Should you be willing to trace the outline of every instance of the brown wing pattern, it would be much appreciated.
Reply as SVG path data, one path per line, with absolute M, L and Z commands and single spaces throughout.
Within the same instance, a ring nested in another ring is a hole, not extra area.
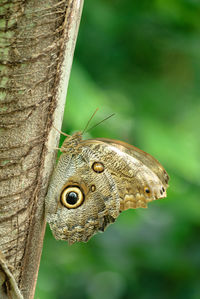
M 125 210 L 130 208 L 147 207 L 147 203 L 157 199 L 166 197 L 166 190 L 168 186 L 168 182 L 169 178 L 167 173 L 161 164 L 153 157 L 149 154 L 127 143 L 110 139 L 101 138 L 99 139 L 92 139 L 84 141 L 81 141 L 80 146 L 89 147 L 101 154 L 101 161 L 107 166 L 110 173 L 111 173 L 115 180 L 119 194 L 120 200 L 120 211 Z

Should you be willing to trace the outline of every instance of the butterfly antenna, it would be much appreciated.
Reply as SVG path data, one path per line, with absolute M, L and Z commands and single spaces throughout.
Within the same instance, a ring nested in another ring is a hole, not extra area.
M 67 137 L 72 136 L 70 135 L 65 133 L 59 130 L 53 125 L 52 125 L 55 130 L 61 134 Z
M 103 122 L 107 120 L 116 114 L 114 113 L 110 115 L 109 116 L 102 120 L 98 123 L 93 126 L 87 130 L 87 132 L 92 129 L 94 128 Z
M 92 115 L 88 121 L 82 133 L 83 135 L 85 131 L 86 133 L 87 127 L 88 129 L 89 123 L 90 123 L 92 119 L 95 115 L 99 109 L 100 108 L 97 108 Z

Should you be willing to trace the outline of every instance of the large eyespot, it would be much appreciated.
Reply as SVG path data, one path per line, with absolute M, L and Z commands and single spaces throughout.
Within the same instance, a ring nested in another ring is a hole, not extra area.
M 104 171 L 104 167 L 103 163 L 99 162 L 94 162 L 92 166 L 92 169 L 97 173 L 102 173 Z
M 84 199 L 84 195 L 80 188 L 76 186 L 68 186 L 62 191 L 61 196 L 61 203 L 66 207 L 69 209 L 76 208 L 80 206 L 83 203 Z

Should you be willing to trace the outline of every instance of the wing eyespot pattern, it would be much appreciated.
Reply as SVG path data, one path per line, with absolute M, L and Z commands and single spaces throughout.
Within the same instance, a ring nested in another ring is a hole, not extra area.
M 76 186 L 68 186 L 62 191 L 61 195 L 61 199 L 60 197 L 61 202 L 65 207 L 69 209 L 73 209 L 78 207 L 83 203 L 84 199 L 84 194 L 80 188 Z
M 100 162 L 95 162 L 92 164 L 92 168 L 94 172 L 98 173 L 102 173 L 103 172 L 105 168 L 104 169 L 104 164 Z
M 151 193 L 149 188 L 147 187 L 144 188 L 145 193 L 149 195 Z
M 90 191 L 93 192 L 96 190 L 96 186 L 95 185 L 91 185 L 90 187 Z

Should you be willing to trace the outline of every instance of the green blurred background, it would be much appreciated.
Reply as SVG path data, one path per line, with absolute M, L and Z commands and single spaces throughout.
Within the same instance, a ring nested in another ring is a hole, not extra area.
M 48 226 L 46 234 L 35 298 L 44 299 L 101 299 L 135 298 L 144 299 L 187 298 L 200 299 L 200 140 L 200 0 L 100 0 L 87 0 L 85 2 L 69 87 L 63 127 L 63 131 L 70 133 L 83 129 L 94 110 L 99 106 L 100 110 L 92 121 L 93 125 L 113 112 L 117 114 L 88 133 L 84 137 L 106 137 L 118 139 L 131 143 L 156 157 L 166 169 L 170 176 L 170 185 L 167 199 L 157 201 L 150 204 L 148 209 L 129 210 L 121 214 L 114 225 L 110 226 L 105 233 L 95 235 L 89 242 L 68 246 L 66 242 L 54 240 Z

